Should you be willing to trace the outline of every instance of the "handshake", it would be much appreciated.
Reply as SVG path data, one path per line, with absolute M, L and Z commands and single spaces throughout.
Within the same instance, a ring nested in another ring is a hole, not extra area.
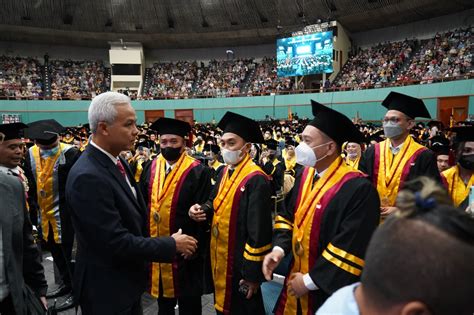
M 183 234 L 181 229 L 180 229 L 175 233 L 170 236 L 175 240 L 176 246 L 176 252 L 179 253 L 186 259 L 190 258 L 195 252 L 197 248 L 197 241 L 194 237 L 184 234 Z

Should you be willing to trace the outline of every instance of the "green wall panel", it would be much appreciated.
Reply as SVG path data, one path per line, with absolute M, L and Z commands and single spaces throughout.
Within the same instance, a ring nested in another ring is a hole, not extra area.
M 352 118 L 358 116 L 365 120 L 380 120 L 386 111 L 380 104 L 390 91 L 396 91 L 417 97 L 423 98 L 432 117 L 436 117 L 437 109 L 437 98 L 444 97 L 469 95 L 469 114 L 474 114 L 474 79 L 451 82 L 392 88 L 371 89 L 367 90 L 325 93 L 278 95 L 247 97 L 218 98 L 175 100 L 137 101 L 131 102 L 137 112 L 138 121 L 143 123 L 145 110 L 165 110 L 165 117 L 174 117 L 175 109 L 193 109 L 195 119 L 199 122 L 211 122 L 214 118 L 217 122 L 228 109 L 259 120 L 265 119 L 266 115 L 282 118 L 287 117 L 289 109 L 300 117 L 312 117 L 310 103 L 311 98 L 332 107 Z M 0 114 L 21 114 L 23 122 L 29 122 L 41 119 L 54 118 L 66 125 L 76 125 L 87 121 L 87 111 L 90 101 L 12 101 L 0 100 Z

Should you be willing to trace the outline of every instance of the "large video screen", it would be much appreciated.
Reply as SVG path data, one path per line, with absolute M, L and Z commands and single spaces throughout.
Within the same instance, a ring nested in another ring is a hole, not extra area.
M 279 77 L 298 76 L 333 72 L 333 35 L 332 31 L 325 32 L 279 39 L 277 41 L 277 74 Z

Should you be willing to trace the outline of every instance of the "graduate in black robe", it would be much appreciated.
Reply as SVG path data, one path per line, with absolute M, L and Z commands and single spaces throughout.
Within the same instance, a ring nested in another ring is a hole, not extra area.
M 364 174 L 348 166 L 340 156 L 342 144 L 346 141 L 360 142 L 362 136 L 349 119 L 342 114 L 313 101 L 313 113 L 315 117 L 303 131 L 303 141 L 296 150 L 297 162 L 306 166 L 297 171 L 295 184 L 285 200 L 285 206 L 280 208 L 275 219 L 273 249 L 267 256 L 263 264 L 263 270 L 267 280 L 271 279 L 273 270 L 277 267 L 284 255 L 293 254 L 289 275 L 275 308 L 275 314 L 313 314 L 324 301 L 339 288 L 358 281 L 363 268 L 365 251 L 371 237 L 379 222 L 379 200 L 377 192 Z
M 271 204 L 271 187 L 268 178 L 261 168 L 252 161 L 249 155 L 250 143 L 263 143 L 263 138 L 258 123 L 246 117 L 231 112 L 227 112 L 217 126 L 224 131 L 221 141 L 224 161 L 227 165 L 220 173 L 213 191 L 207 203 L 193 206 L 188 213 L 193 219 L 204 224 L 211 222 L 211 264 L 215 289 L 215 307 L 218 314 L 265 314 L 260 285 L 264 280 L 261 268 L 262 260 L 271 248 L 272 229 Z
M 188 123 L 174 119 L 160 118 L 149 127 L 157 131 L 161 138 L 161 154 L 149 163 L 145 164 L 140 182 L 140 187 L 149 210 L 148 225 L 151 237 L 156 236 L 157 229 L 162 237 L 162 230 L 168 230 L 170 235 L 181 229 L 183 233 L 190 235 L 198 240 L 198 249 L 192 257 L 187 259 L 177 255 L 169 271 L 160 264 L 161 273 L 152 267 L 150 283 L 150 291 L 153 295 L 158 297 L 159 314 L 174 314 L 174 308 L 178 300 L 180 314 L 200 314 L 202 308 L 201 303 L 201 295 L 206 291 L 203 276 L 203 272 L 209 274 L 209 267 L 206 263 L 207 243 L 209 230 L 189 218 L 188 211 L 193 204 L 205 202 L 209 197 L 211 186 L 211 175 L 209 169 L 192 157 L 186 156 L 184 137 L 191 131 Z M 162 190 L 167 191 L 161 199 L 151 197 L 156 193 L 155 189 L 159 187 L 158 182 L 154 187 L 155 176 L 159 171 L 168 173 L 156 180 L 163 179 Z M 162 208 L 158 211 L 154 211 L 153 205 L 159 199 L 166 203 L 166 198 L 170 199 L 171 205 L 168 209 Z

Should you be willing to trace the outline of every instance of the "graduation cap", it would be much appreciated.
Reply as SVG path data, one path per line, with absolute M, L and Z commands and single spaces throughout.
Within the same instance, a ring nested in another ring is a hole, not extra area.
M 333 140 L 340 146 L 346 141 L 360 143 L 364 141 L 363 135 L 362 135 L 349 118 L 341 113 L 330 108 L 311 99 L 312 108 L 312 112 L 315 118 L 308 123 L 323 132 Z
M 447 146 L 449 147 L 450 142 L 446 137 L 438 135 L 431 138 L 431 146 Z
M 154 123 L 150 125 L 150 129 L 156 130 L 159 135 L 170 134 L 176 135 L 180 136 L 184 138 L 191 130 L 191 126 L 187 122 L 180 120 L 169 118 L 162 117 L 162 118 L 157 119 Z
M 268 149 L 273 150 L 277 150 L 277 149 L 279 142 L 273 139 L 270 139 L 265 142 L 265 143 Z
M 214 154 L 218 154 L 220 151 L 220 147 L 218 145 L 212 144 L 205 144 L 203 151 L 208 152 L 213 152 Z
M 3 141 L 5 141 L 15 139 L 21 139 L 23 135 L 23 129 L 28 128 L 27 124 L 21 123 L 11 123 L 7 124 L 1 124 L 0 127 L 0 131 L 4 136 Z
M 49 119 L 45 120 L 41 120 L 30 123 L 26 132 L 28 138 L 32 139 L 42 145 L 48 145 L 52 144 L 56 141 L 59 134 L 63 131 L 64 127 L 54 119 Z
M 384 134 L 384 130 L 380 130 L 372 134 L 367 136 L 366 138 L 366 142 L 369 143 L 372 141 L 379 142 L 383 141 L 384 140 L 383 136 Z
M 143 134 L 139 134 L 137 138 L 138 138 L 138 143 L 147 142 L 147 141 L 149 137 L 147 135 Z
M 285 141 L 285 145 L 286 147 L 291 146 L 296 146 L 297 144 L 295 140 L 290 136 L 286 137 Z
M 455 138 L 457 142 L 459 142 L 474 141 L 474 126 L 465 126 L 461 127 L 454 127 L 449 130 L 456 133 L 456 137 Z
M 431 117 L 423 101 L 420 99 L 403 94 L 396 92 L 390 92 L 381 104 L 389 110 L 396 110 L 401 112 L 413 119 L 417 117 L 430 118 Z
M 264 143 L 265 141 L 262 134 L 258 123 L 251 119 L 241 115 L 228 111 L 219 122 L 217 126 L 224 132 L 222 133 L 228 133 L 228 132 L 236 134 L 241 137 L 246 141 L 252 143 Z
M 448 146 L 437 143 L 431 146 L 431 150 L 437 155 L 449 155 L 450 151 L 450 148 L 448 144 Z
M 432 120 L 427 123 L 427 124 L 428 127 L 433 128 L 431 127 L 435 126 L 439 128 L 443 128 L 444 126 L 442 122 L 437 120 Z

